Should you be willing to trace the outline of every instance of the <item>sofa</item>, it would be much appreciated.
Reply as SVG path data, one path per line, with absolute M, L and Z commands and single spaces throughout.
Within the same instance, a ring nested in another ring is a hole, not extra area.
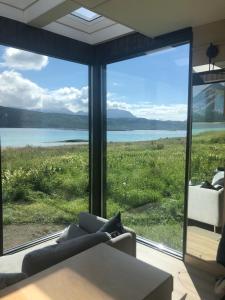
M 107 243 L 108 245 L 135 257 L 136 257 L 136 235 L 134 231 L 126 227 L 123 228 L 123 233 L 113 238 L 109 238 L 108 234 L 104 232 L 98 232 L 101 228 L 108 220 L 90 214 L 82 211 L 79 216 L 79 221 L 77 225 L 73 224 L 73 233 L 71 238 L 64 240 L 67 229 L 61 235 L 58 240 L 54 240 L 51 244 L 45 247 L 40 247 L 39 249 L 26 253 L 22 261 L 21 273 L 13 274 L 6 274 L 0 273 L 0 289 L 24 278 L 35 274 L 47 268 L 96 245 L 103 242 Z
M 79 214 L 79 224 L 68 227 L 73 229 L 71 234 L 66 228 L 66 239 L 63 232 L 61 237 L 57 240 L 58 244 L 51 245 L 31 252 L 25 255 L 22 265 L 22 272 L 29 276 L 37 273 L 55 264 L 90 248 L 100 243 L 104 242 L 111 246 L 128 254 L 136 257 L 136 237 L 135 232 L 125 227 L 123 233 L 111 239 L 107 233 L 103 232 L 98 232 L 103 225 L 107 222 L 107 220 L 90 214 L 85 212 Z

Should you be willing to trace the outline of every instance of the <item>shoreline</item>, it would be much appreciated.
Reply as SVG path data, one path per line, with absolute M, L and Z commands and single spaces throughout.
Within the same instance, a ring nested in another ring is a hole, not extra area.
M 63 135 L 48 135 L 48 133 L 42 137 L 41 133 L 36 134 L 36 136 L 33 140 L 31 135 L 21 135 L 22 139 L 18 139 L 16 135 L 12 134 L 5 132 L 1 137 L 1 149 L 11 149 L 34 148 L 45 148 L 75 146 L 88 145 L 89 141 L 86 136 L 78 136 L 78 138 L 73 138 L 73 133 L 70 139 L 71 134 L 69 134 L 63 138 Z M 144 143 L 156 141 L 161 141 L 181 139 L 186 139 L 187 132 L 184 130 L 177 130 L 175 135 L 175 131 L 167 130 L 168 131 L 162 130 L 138 130 L 129 132 L 125 131 L 107 131 L 107 144 L 119 144 Z M 224 127 L 216 128 L 198 128 L 194 127 L 192 132 L 192 136 L 198 136 L 204 134 L 220 132 L 225 132 L 225 123 L 223 123 Z M 215 123 L 218 125 L 218 122 Z M 118 132 L 118 135 L 115 133 Z M 55 138 L 55 140 L 51 139 Z
M 47 144 L 54 143 L 88 143 L 88 140 L 78 139 L 70 139 L 68 140 L 57 141 L 47 142 L 42 142 L 45 143 L 49 143 Z
M 86 128 L 76 128 L 54 127 L 4 127 L 0 126 L 0 130 L 3 129 L 28 129 L 51 130 L 55 130 L 74 131 L 87 131 L 90 129 Z M 181 131 L 186 130 L 183 128 L 178 128 L 180 129 L 173 128 L 175 129 L 170 129 L 164 128 L 166 129 L 154 128 L 150 129 L 144 128 L 140 129 L 124 129 L 120 128 L 122 129 L 107 129 L 107 131 L 113 131 L 111 132 L 118 131 L 147 131 L 151 130 L 153 131 L 157 130 L 164 131 Z M 225 128 L 225 121 L 223 122 L 199 122 L 193 121 L 193 124 L 196 125 L 224 125 Z M 171 121 L 172 122 L 183 122 L 178 120 L 176 121 Z M 165 122 L 171 122 L 169 121 L 171 120 L 165 120 Z M 159 121 L 161 120 L 156 120 Z
M 65 143 L 60 145 L 60 141 L 58 145 L 36 145 L 16 146 L 11 146 L 1 147 L 2 150 L 6 151 L 7 149 L 12 150 L 35 149 L 39 149 L 39 148 L 43 149 L 47 149 L 64 148 L 68 148 L 80 146 L 88 146 L 90 142 L 71 142 Z M 128 145 L 133 144 L 135 145 L 143 143 L 144 144 L 149 144 L 153 145 L 153 144 L 166 142 L 170 141 L 174 141 L 186 139 L 186 137 L 164 137 L 166 138 L 162 138 L 150 140 L 132 141 L 111 141 L 107 142 L 107 145 Z

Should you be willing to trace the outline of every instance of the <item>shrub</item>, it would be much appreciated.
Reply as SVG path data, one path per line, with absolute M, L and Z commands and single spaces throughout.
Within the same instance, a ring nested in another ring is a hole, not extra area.
M 4 186 L 3 193 L 3 202 L 21 202 L 21 203 L 25 202 L 29 202 L 33 200 L 30 196 L 31 190 L 29 186 L 28 185 L 24 185 L 16 184 L 16 182 L 14 186 L 10 185 Z

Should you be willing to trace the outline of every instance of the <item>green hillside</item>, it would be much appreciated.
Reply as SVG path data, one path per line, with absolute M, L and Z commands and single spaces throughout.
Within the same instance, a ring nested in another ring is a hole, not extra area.
M 0 106 L 0 127 L 17 128 L 52 128 L 75 129 L 88 129 L 88 120 L 87 116 L 81 116 L 69 114 L 51 113 L 46 113 L 22 109 L 10 108 Z
M 0 106 L 0 128 L 50 128 L 73 129 L 88 129 L 88 116 L 82 115 L 69 114 L 59 113 L 40 112 L 23 109 L 4 107 Z M 108 130 L 156 130 L 154 129 L 163 130 L 186 130 L 186 121 L 168 121 L 150 120 L 142 118 L 109 118 L 107 123 L 108 126 Z

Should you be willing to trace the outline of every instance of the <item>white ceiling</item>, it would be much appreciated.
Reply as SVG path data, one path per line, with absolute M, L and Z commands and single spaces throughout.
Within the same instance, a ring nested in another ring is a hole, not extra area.
M 89 44 L 95 44 L 103 42 L 128 33 L 133 31 L 133 30 L 123 25 L 116 23 L 116 22 L 102 16 L 101 17 L 90 22 L 84 20 L 71 14 L 75 10 L 83 6 L 78 2 L 80 1 L 68 0 L 0 0 L 0 15 L 6 17 L 40 28 L 65 36 L 85 42 Z M 104 1 L 101 0 L 92 2 L 96 4 L 102 3 Z
M 23 0 L 19 1 L 9 0 L 2 0 L 1 3 L 3 3 L 13 7 L 18 8 L 22 10 L 25 10 L 29 6 L 35 2 L 37 1 L 35 0 Z
M 194 27 L 225 19 L 225 0 L 109 0 L 104 1 L 82 0 L 78 1 L 81 5 L 85 6 L 102 15 L 131 28 L 150 37 L 154 37 L 163 34 L 188 27 Z
M 128 33 L 134 30 L 150 37 L 154 37 L 166 33 L 187 27 L 194 27 L 225 19 L 225 0 L 126 0 L 30 0 L 0 0 L 0 15 L 10 18 L 38 27 L 66 36 L 86 42 L 90 44 L 96 44 Z M 82 6 L 90 9 L 103 16 L 105 16 L 90 22 L 82 21 L 80 18 L 73 16 L 70 13 Z

